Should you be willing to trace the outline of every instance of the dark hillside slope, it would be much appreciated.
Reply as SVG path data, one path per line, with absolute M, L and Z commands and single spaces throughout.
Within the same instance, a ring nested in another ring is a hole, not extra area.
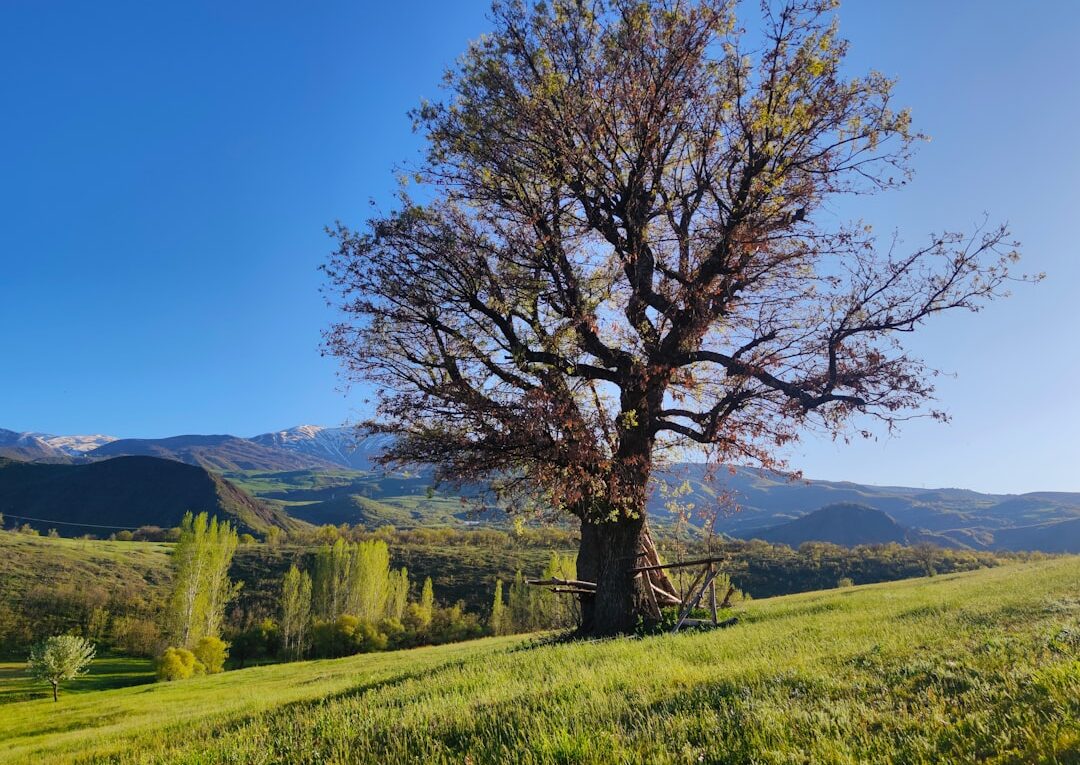
M 215 471 L 237 471 L 246 470 L 269 471 L 299 470 L 309 468 L 335 468 L 334 464 L 316 457 L 256 443 L 250 440 L 228 435 L 185 435 L 159 439 L 121 439 L 104 445 L 88 453 L 90 460 L 120 456 L 148 456 L 173 460 Z
M 944 546 L 955 546 L 955 542 L 940 537 L 928 535 L 903 527 L 887 514 L 874 508 L 852 503 L 841 503 L 827 506 L 791 521 L 753 534 L 755 538 L 796 547 L 805 542 L 827 542 L 844 546 L 897 543 L 902 544 L 914 544 L 920 542 L 932 542 Z
M 1037 550 L 1058 553 L 1080 553 L 1080 518 L 1054 523 L 1005 529 L 996 532 L 994 536 L 994 547 L 999 549 L 1014 550 Z
M 289 528 L 297 523 L 278 511 L 253 498 L 228 482 L 200 467 L 152 457 L 120 457 L 82 465 L 59 465 L 0 460 L 0 511 L 19 524 L 26 518 L 44 519 L 28 523 L 41 530 L 54 527 L 64 536 L 75 536 L 85 533 L 107 535 L 111 530 L 94 526 L 135 527 L 153 525 L 167 528 L 177 526 L 186 511 L 205 512 L 233 521 L 240 531 L 261 534 L 273 526 Z

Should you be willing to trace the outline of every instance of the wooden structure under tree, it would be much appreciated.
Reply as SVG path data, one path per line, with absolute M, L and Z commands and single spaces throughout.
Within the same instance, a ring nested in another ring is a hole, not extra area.
M 662 564 L 653 549 L 640 553 L 637 557 L 645 556 L 645 563 L 632 569 L 635 576 L 643 576 L 649 581 L 652 595 L 658 607 L 667 606 L 680 606 L 679 615 L 672 632 L 677 632 L 684 626 L 711 627 L 726 627 L 737 623 L 739 617 L 733 617 L 722 622 L 718 618 L 718 612 L 729 607 L 736 588 L 730 584 L 719 603 L 717 598 L 716 581 L 721 572 L 717 564 L 724 560 L 723 556 L 698 559 L 690 561 Z M 549 587 L 551 592 L 575 595 L 582 599 L 595 596 L 596 584 L 588 581 L 551 577 L 547 579 L 527 579 L 529 585 Z M 685 595 L 677 592 L 667 576 L 656 576 L 659 572 L 672 569 L 691 568 L 701 566 Z M 709 596 L 710 619 L 689 618 L 691 611 L 699 605 L 707 592 Z

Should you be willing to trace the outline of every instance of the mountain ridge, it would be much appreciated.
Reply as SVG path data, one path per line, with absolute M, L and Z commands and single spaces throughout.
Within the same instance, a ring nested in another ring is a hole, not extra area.
M 306 521 L 369 525 L 399 519 L 412 525 L 426 524 L 425 504 L 418 499 L 432 491 L 431 470 L 385 473 L 374 458 L 393 440 L 385 435 L 359 437 L 355 429 L 300 425 L 247 438 L 228 435 L 193 435 L 154 439 L 116 439 L 112 437 L 48 436 L 79 443 L 82 453 L 62 454 L 43 439 L 43 435 L 0 430 L 0 454 L 39 462 L 82 463 L 129 454 L 171 459 L 221 473 L 246 486 L 252 493 Z M 688 485 L 691 492 L 679 498 L 694 524 L 736 537 L 752 538 L 821 508 L 840 503 L 854 503 L 887 513 L 900 525 L 934 537 L 938 543 L 986 550 L 1028 543 L 1080 552 L 1080 540 L 1068 524 L 1052 530 L 1047 526 L 1080 518 L 1080 493 L 1040 491 L 1018 494 L 991 494 L 955 487 L 925 488 L 860 484 L 855 482 L 798 479 L 756 468 L 742 467 L 714 470 L 696 462 L 669 465 L 656 473 L 657 484 Z M 338 476 L 317 490 L 286 477 L 278 490 L 261 489 L 258 479 L 245 484 L 247 474 L 284 475 L 289 473 Z M 656 523 L 672 523 L 676 517 L 660 491 L 654 491 L 649 510 Z M 444 502 L 431 522 L 473 522 L 467 513 Z M 452 500 L 457 492 L 435 488 L 433 496 Z M 88 450 L 94 438 L 109 440 Z

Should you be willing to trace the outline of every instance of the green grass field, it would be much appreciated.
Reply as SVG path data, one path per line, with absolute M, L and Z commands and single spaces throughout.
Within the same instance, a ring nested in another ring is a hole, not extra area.
M 153 661 L 147 659 L 124 657 L 104 657 L 94 661 L 87 674 L 63 685 L 63 695 L 80 694 L 155 682 Z M 52 699 L 51 686 L 33 680 L 26 672 L 26 662 L 0 662 L 0 705 L 22 701 L 38 699 Z
M 187 681 L 63 695 L 59 703 L 39 699 L 5 704 L 0 729 L 0 762 L 247 763 L 521 762 L 526 763 L 799 763 L 1080 762 L 1080 558 L 1066 558 L 967 573 L 755 601 L 746 606 L 741 624 L 724 631 L 599 642 L 543 645 L 518 637 L 324 661 L 259 667 Z

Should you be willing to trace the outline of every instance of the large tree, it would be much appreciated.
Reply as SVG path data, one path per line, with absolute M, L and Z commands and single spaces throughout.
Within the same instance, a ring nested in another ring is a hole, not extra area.
M 839 224 L 830 199 L 890 189 L 905 182 L 914 140 L 908 112 L 893 107 L 892 82 L 878 73 L 851 77 L 842 66 L 846 50 L 827 0 L 798 0 L 762 7 L 760 33 L 748 37 L 725 0 L 495 0 L 492 32 L 473 44 L 446 78 L 449 97 L 414 112 L 429 149 L 413 176 L 423 190 L 418 202 L 402 190 L 398 210 L 376 217 L 360 232 L 338 227 L 339 247 L 325 267 L 345 317 L 328 332 L 328 348 L 343 360 L 348 376 L 375 383 L 379 408 L 368 429 L 397 436 L 387 454 L 390 461 L 433 464 L 447 481 L 491 480 L 506 502 L 556 509 L 581 519 L 578 578 L 596 582 L 596 595 L 583 597 L 583 630 L 599 634 L 622 632 L 656 616 L 675 591 L 662 574 L 635 575 L 634 567 L 655 559 L 645 508 L 653 469 L 675 449 L 691 445 L 714 462 L 741 461 L 782 468 L 777 451 L 809 427 L 839 434 L 928 412 L 933 370 L 906 352 L 898 339 L 943 310 L 972 309 L 1002 293 L 1015 250 L 1004 227 L 985 227 L 970 234 L 944 233 L 906 251 L 895 238 L 881 247 L 864 224 Z

